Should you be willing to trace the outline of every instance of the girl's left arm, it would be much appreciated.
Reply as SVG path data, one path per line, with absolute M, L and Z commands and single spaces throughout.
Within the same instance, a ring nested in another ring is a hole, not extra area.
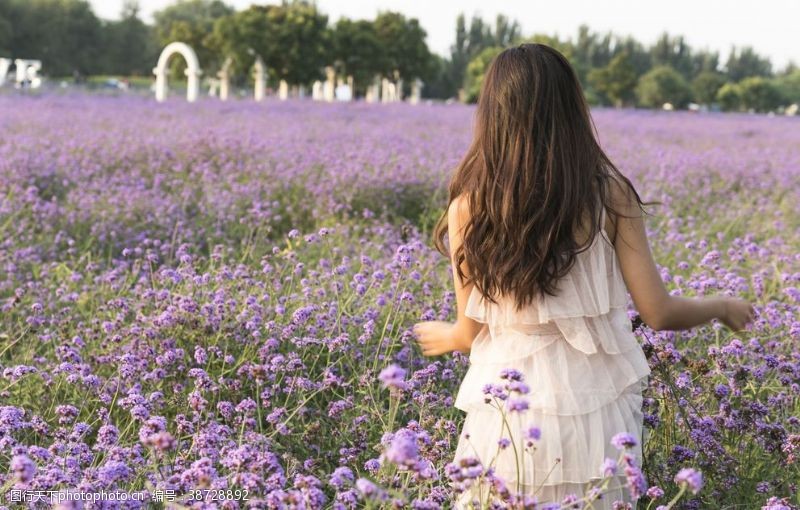
M 455 323 L 440 321 L 429 321 L 417 323 L 414 327 L 414 332 L 425 356 L 434 356 L 444 354 L 452 351 L 469 352 L 474 339 L 484 325 L 465 316 L 466 305 L 474 283 L 464 284 L 459 277 L 456 268 L 456 262 L 453 256 L 457 249 L 463 242 L 463 228 L 469 218 L 469 211 L 466 199 L 462 196 L 453 200 L 448 209 L 448 234 L 452 269 L 457 307 L 457 319 Z M 461 268 L 466 277 L 469 274 L 466 262 L 462 262 Z

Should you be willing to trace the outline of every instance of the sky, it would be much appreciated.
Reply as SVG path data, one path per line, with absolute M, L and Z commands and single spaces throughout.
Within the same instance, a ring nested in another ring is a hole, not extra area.
M 341 17 L 372 19 L 380 10 L 394 10 L 418 19 L 426 31 L 430 50 L 446 56 L 454 39 L 456 16 L 463 11 L 468 16 L 479 15 L 492 23 L 498 12 L 519 21 L 524 35 L 542 33 L 564 37 L 574 37 L 580 24 L 586 24 L 595 32 L 611 31 L 619 35 L 631 35 L 645 44 L 653 43 L 665 30 L 673 35 L 683 35 L 692 48 L 706 48 L 719 51 L 723 63 L 732 45 L 751 46 L 760 54 L 770 57 L 776 70 L 793 61 L 800 65 L 800 45 L 797 34 L 800 15 L 800 0 L 508 0 L 317 0 L 318 7 L 334 22 Z M 124 0 L 89 0 L 99 17 L 109 19 L 118 18 Z M 144 20 L 152 21 L 152 13 L 170 4 L 173 0 L 139 0 Z M 253 3 L 265 4 L 278 2 L 243 0 L 226 0 L 228 4 L 242 10 Z

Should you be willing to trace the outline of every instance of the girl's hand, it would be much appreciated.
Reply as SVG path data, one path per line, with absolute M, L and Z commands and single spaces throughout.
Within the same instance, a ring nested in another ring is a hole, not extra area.
M 744 329 L 745 325 L 753 321 L 755 316 L 753 307 L 750 303 L 744 300 L 736 298 L 722 298 L 722 313 L 719 318 L 727 327 L 734 331 L 739 331 Z
M 415 324 L 413 330 L 422 351 L 425 356 L 435 356 L 447 353 L 456 350 L 461 350 L 463 347 L 458 344 L 453 333 L 454 328 L 454 324 L 442 321 L 428 321 Z

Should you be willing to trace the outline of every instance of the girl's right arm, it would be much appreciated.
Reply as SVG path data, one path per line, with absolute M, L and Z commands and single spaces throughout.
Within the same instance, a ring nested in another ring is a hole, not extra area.
M 650 327 L 656 330 L 678 330 L 689 329 L 707 322 L 714 318 L 718 319 L 731 329 L 737 331 L 753 320 L 754 314 L 753 307 L 745 300 L 726 297 L 690 298 L 669 295 L 661 278 L 651 253 L 643 219 L 643 214 L 629 188 L 615 180 L 611 184 L 614 208 L 621 213 L 617 218 L 614 245 L 620 264 L 624 280 L 642 320 Z

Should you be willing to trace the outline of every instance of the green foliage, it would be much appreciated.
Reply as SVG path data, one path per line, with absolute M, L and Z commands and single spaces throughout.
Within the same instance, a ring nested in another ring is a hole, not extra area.
M 530 37 L 520 40 L 519 42 L 542 44 L 552 47 L 563 54 L 568 59 L 572 59 L 572 48 L 570 42 L 567 40 L 561 40 L 557 35 L 535 34 Z
M 7 14 L 8 5 L 0 4 L 0 53 L 5 54 L 9 54 L 11 50 L 10 50 L 12 38 L 12 26 Z
M 151 27 L 146 24 L 140 19 L 138 2 L 128 0 L 124 3 L 121 20 L 108 22 L 105 27 L 104 71 L 109 74 L 126 75 L 151 76 L 154 63 L 158 56 L 159 50 Z
M 219 0 L 180 0 L 175 3 L 154 14 L 155 23 L 154 27 L 155 33 L 160 49 L 173 41 L 181 41 L 192 47 L 197 54 L 201 66 L 205 69 L 213 69 L 218 67 L 224 58 L 207 42 L 208 35 L 212 33 L 215 21 L 234 12 L 231 7 Z M 178 77 L 183 75 L 185 64 L 182 59 L 175 59 L 172 66 L 173 73 Z
M 706 72 L 717 72 L 719 67 L 719 52 L 712 52 L 705 50 L 701 50 L 697 52 L 693 52 L 692 57 L 692 63 L 693 65 L 692 74 L 695 78 L 700 74 Z
M 622 39 L 616 39 L 614 47 L 615 56 L 624 53 L 628 61 L 632 67 L 637 77 L 642 75 L 648 71 L 652 66 L 652 59 L 648 50 L 639 42 L 629 36 Z
M 738 82 L 747 77 L 754 76 L 768 77 L 772 75 L 772 68 L 770 60 L 760 56 L 750 47 L 745 47 L 739 50 L 733 47 L 726 64 L 726 73 L 729 80 L 734 82 Z
M 465 82 L 465 89 L 466 101 L 472 103 L 477 102 L 482 85 L 485 73 L 495 56 L 501 52 L 503 48 L 495 47 L 489 47 L 480 52 L 477 56 L 470 61 L 467 67 Z
M 120 20 L 99 21 L 87 0 L 0 0 L 0 53 L 17 58 L 36 58 L 43 61 L 43 74 L 51 76 L 109 75 L 148 76 L 161 48 L 172 41 L 184 41 L 196 51 L 205 76 L 214 76 L 228 57 L 232 59 L 233 78 L 240 83 L 251 82 L 249 74 L 257 54 L 263 57 L 271 80 L 307 85 L 323 76 L 323 67 L 332 64 L 340 75 L 354 77 L 357 92 L 363 94 L 376 75 L 404 80 L 407 89 L 416 77 L 425 81 L 424 96 L 445 99 L 458 96 L 474 102 L 491 54 L 524 41 L 551 45 L 569 58 L 591 104 L 661 106 L 664 98 L 680 109 L 692 98 L 707 105 L 722 97 L 724 109 L 752 108 L 760 111 L 775 108 L 776 103 L 800 101 L 800 71 L 790 66 L 773 78 L 772 63 L 749 47 L 733 48 L 721 73 L 719 52 L 692 49 L 682 36 L 663 35 L 653 44 L 646 47 L 632 37 L 592 31 L 583 24 L 574 39 L 538 34 L 523 38 L 519 22 L 499 14 L 491 23 L 477 16 L 467 19 L 462 13 L 456 20 L 455 41 L 447 57 L 431 54 L 426 43 L 426 33 L 417 20 L 392 11 L 380 12 L 374 20 L 340 19 L 333 25 L 312 0 L 284 0 L 276 5 L 256 5 L 237 11 L 223 0 L 177 0 L 154 14 L 154 24 L 148 25 L 139 16 L 139 0 L 124 0 Z M 181 80 L 186 63 L 177 57 L 170 63 L 173 76 Z M 751 81 L 744 90 L 736 84 L 750 77 L 761 77 L 772 81 Z
M 230 14 L 216 21 L 212 35 L 205 40 L 220 55 L 233 58 L 234 62 L 233 72 L 242 75 L 251 67 L 257 54 L 261 56 L 267 67 L 272 81 L 284 80 L 293 84 L 305 84 L 321 77 L 321 70 L 328 63 L 327 50 L 330 34 L 327 28 L 327 16 L 321 13 L 313 4 L 303 1 L 294 1 L 277 5 L 252 5 L 247 9 Z
M 800 103 L 800 69 L 794 69 L 793 71 L 785 73 L 775 79 L 775 84 L 788 103 Z
M 692 51 L 682 36 L 671 37 L 668 33 L 664 33 L 650 50 L 653 67 L 668 66 L 680 73 L 685 78 L 691 78 L 694 66 L 694 62 L 692 56 Z
M 332 56 L 338 71 L 344 74 L 353 76 L 357 89 L 362 91 L 371 84 L 373 79 L 386 67 L 384 49 L 378 37 L 374 24 L 368 20 L 352 20 L 342 17 L 336 24 L 332 33 Z
M 495 20 L 494 28 L 479 17 L 474 17 L 470 20 L 468 28 L 465 17 L 462 13 L 456 20 L 455 44 L 451 47 L 450 58 L 434 62 L 431 84 L 426 85 L 426 94 L 432 97 L 449 98 L 457 96 L 459 90 L 465 86 L 465 81 L 468 64 L 481 52 L 490 47 L 506 47 L 517 43 L 521 37 L 521 31 L 519 23 L 502 15 L 498 15 Z
M 641 105 L 659 108 L 665 103 L 670 103 L 677 108 L 685 107 L 691 99 L 691 90 L 683 76 L 670 66 L 664 65 L 653 68 L 641 78 L 636 88 L 636 94 Z
M 579 28 L 577 37 L 574 43 L 571 43 L 573 56 L 572 63 L 581 82 L 587 85 L 588 81 L 588 74 L 592 69 L 607 66 L 613 56 L 611 45 L 612 37 L 610 33 L 601 35 L 590 31 L 589 27 L 582 24 Z
M 740 89 L 737 84 L 728 82 L 723 85 L 717 92 L 716 99 L 722 109 L 726 111 L 731 111 L 738 110 L 741 105 L 741 96 Z
M 773 110 L 782 104 L 783 98 L 778 88 L 771 80 L 757 76 L 743 79 L 738 85 L 742 105 L 747 109 L 751 109 L 760 112 L 765 112 Z
M 628 54 L 623 52 L 614 57 L 608 65 L 602 68 L 594 69 L 589 73 L 588 78 L 589 82 L 595 90 L 605 95 L 614 105 L 618 107 L 622 106 L 632 98 L 637 81 L 637 76 L 634 68 L 630 61 Z
M 711 104 L 716 100 L 718 91 L 725 83 L 725 78 L 721 73 L 714 71 L 703 71 L 696 76 L 691 85 L 695 100 L 702 104 Z
M 0 4 L 0 33 L 4 32 L 3 26 L 10 27 L 10 32 L 0 36 L 0 45 L 15 58 L 33 58 L 41 60 L 44 68 L 51 75 L 91 74 L 101 71 L 101 46 L 103 26 L 100 20 L 96 17 L 87 1 L 83 0 L 2 0 Z
M 380 61 L 383 65 L 383 76 L 394 77 L 395 72 L 399 73 L 399 77 L 408 81 L 425 75 L 429 69 L 431 55 L 425 41 L 426 33 L 416 18 L 407 18 L 399 12 L 386 11 L 379 13 L 373 23 L 375 32 L 383 52 L 383 57 Z
M 428 74 L 423 91 L 423 96 L 430 98 L 448 99 L 454 97 L 461 84 L 456 83 L 452 75 L 452 62 L 448 59 L 432 53 L 430 62 Z

